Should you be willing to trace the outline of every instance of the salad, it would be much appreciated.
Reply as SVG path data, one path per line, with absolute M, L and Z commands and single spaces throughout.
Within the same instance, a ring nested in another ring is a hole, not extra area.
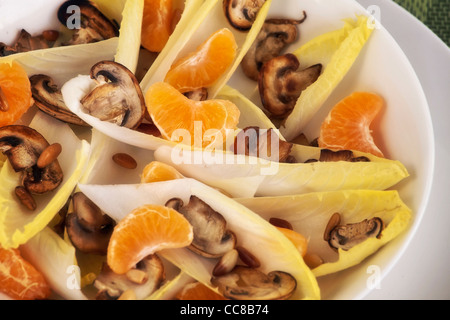
M 124 299 L 239 300 L 321 299 L 320 278 L 356 266 L 408 229 L 412 213 L 395 188 L 410 175 L 402 162 L 388 157 L 389 153 L 373 138 L 371 124 L 384 108 L 393 108 L 369 88 L 344 96 L 325 117 L 319 110 L 342 82 L 376 31 L 369 16 L 355 14 L 299 44 L 303 28 L 310 20 L 320 18 L 312 8 L 326 4 L 306 4 L 295 19 L 282 14 L 272 0 L 249 1 L 213 0 L 72 0 L 61 2 L 55 18 L 61 22 L 61 30 L 44 30 L 38 35 L 21 32 L 16 43 L 0 45 L 0 224 L 0 292 L 13 299 L 120 300 Z M 305 128 L 319 118 L 316 136 L 307 136 Z M 248 96 L 246 88 L 233 85 L 238 77 L 254 93 Z

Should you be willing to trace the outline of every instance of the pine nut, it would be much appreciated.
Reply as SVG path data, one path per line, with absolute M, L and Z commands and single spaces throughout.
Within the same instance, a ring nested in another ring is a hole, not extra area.
M 127 278 L 134 283 L 139 284 L 144 284 L 148 279 L 148 275 L 145 271 L 137 269 L 130 269 L 126 274 Z
M 323 264 L 324 262 L 322 258 L 319 255 L 315 254 L 307 253 L 304 258 L 304 260 L 307 266 L 311 269 L 313 269 Z
M 283 228 L 291 230 L 293 230 L 293 227 L 291 223 L 286 220 L 278 218 L 273 218 L 275 217 L 271 218 L 270 217 L 269 221 L 271 224 L 277 227 Z
M 62 150 L 62 146 L 58 143 L 54 143 L 46 148 L 41 154 L 38 159 L 37 164 L 38 168 L 45 168 L 56 160 L 60 154 Z
M 260 261 L 249 251 L 245 248 L 241 246 L 235 247 L 239 254 L 239 257 L 242 261 L 244 263 L 248 266 L 252 268 L 256 268 L 260 267 Z
M 339 213 L 334 213 L 329 220 L 324 232 L 323 238 L 325 241 L 329 241 L 330 239 L 330 234 L 333 229 L 340 224 L 341 218 Z
M 119 300 L 135 300 L 137 299 L 136 295 L 134 291 L 130 289 L 128 289 L 122 293 L 118 299 Z
M 137 167 L 137 163 L 135 159 L 131 156 L 125 153 L 115 153 L 112 158 L 114 162 L 124 168 L 129 169 L 134 169 Z
M 53 42 L 57 40 L 59 36 L 59 32 L 55 30 L 44 30 L 42 34 L 43 37 L 46 41 Z
M 15 193 L 17 197 L 20 201 L 28 210 L 33 211 L 35 210 L 37 206 L 35 201 L 33 197 L 29 191 L 25 188 L 22 186 L 17 186 L 15 189 Z
M 213 276 L 221 276 L 226 274 L 230 272 L 235 267 L 238 260 L 239 254 L 237 250 L 236 249 L 232 249 L 226 253 L 221 257 L 219 261 L 214 268 L 212 272 Z

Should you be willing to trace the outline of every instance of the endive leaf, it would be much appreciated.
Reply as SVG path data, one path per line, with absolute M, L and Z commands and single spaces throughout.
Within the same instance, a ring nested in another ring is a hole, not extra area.
M 21 205 L 14 194 L 14 188 L 20 184 L 20 173 L 16 173 L 12 168 L 8 160 L 4 165 L 0 173 L 0 179 L 2 182 L 0 186 L 0 243 L 4 248 L 17 247 L 26 242 L 46 227 L 53 218 L 64 205 L 78 182 L 83 172 L 89 156 L 90 145 L 84 140 L 81 141 L 73 132 L 68 125 L 62 123 L 38 111 L 30 126 L 38 131 L 47 139 L 50 144 L 57 142 L 62 145 L 62 152 L 58 158 L 64 174 L 63 181 L 58 189 L 50 193 L 36 197 L 37 207 L 36 211 L 31 213 Z
M 231 27 L 225 16 L 222 1 L 216 0 L 207 0 L 199 7 L 197 3 L 193 2 L 192 6 L 199 9 L 194 11 L 189 8 L 184 14 L 189 21 L 178 26 L 170 38 L 160 57 L 154 63 L 147 74 L 141 82 L 141 87 L 146 92 L 152 83 L 164 81 L 165 76 L 173 63 L 180 57 L 194 51 L 196 47 L 216 31 L 223 28 L 228 28 L 232 31 L 238 46 L 238 53 L 232 65 L 216 82 L 212 87 L 208 88 L 208 94 L 209 98 L 214 98 L 222 87 L 227 83 L 256 38 L 265 20 L 273 0 L 267 0 L 260 10 L 249 32 L 240 32 Z M 186 5 L 191 4 L 187 2 Z
M 411 211 L 402 201 L 397 191 L 346 190 L 344 191 L 310 193 L 301 195 L 257 198 L 237 199 L 235 200 L 257 213 L 263 218 L 268 219 L 275 217 L 283 219 L 291 223 L 295 231 L 299 232 L 309 240 L 308 247 L 308 253 L 317 254 L 326 262 L 312 271 L 317 276 L 322 276 L 340 271 L 350 267 L 356 265 L 403 232 L 408 227 L 411 216 Z M 337 254 L 323 239 L 324 232 L 330 218 L 336 212 L 341 213 L 341 224 L 355 223 L 375 217 L 381 218 L 385 225 L 380 238 L 370 238 L 346 251 L 340 250 Z
M 227 85 L 225 85 L 218 93 L 216 97 L 217 99 L 221 99 L 228 100 L 232 102 L 237 106 L 240 111 L 240 114 L 238 126 L 239 128 L 243 128 L 255 126 L 264 129 L 276 129 L 275 125 L 269 119 L 262 110 L 262 109 L 257 106 L 249 99 L 237 90 Z
M 110 185 L 106 186 L 92 185 L 79 185 L 80 190 L 106 213 L 117 221 L 121 219 L 135 208 L 148 203 L 163 205 L 170 199 L 176 197 L 188 204 L 191 195 L 195 195 L 208 204 L 216 211 L 222 214 L 227 222 L 227 227 L 236 234 L 239 244 L 249 249 L 261 262 L 261 271 L 266 272 L 277 270 L 288 272 L 297 279 L 297 288 L 292 299 L 318 299 L 320 295 L 316 280 L 293 244 L 286 238 L 273 226 L 256 214 L 219 192 L 193 179 L 179 179 L 177 180 L 149 184 L 129 185 Z M 217 261 L 199 256 L 188 249 L 162 250 L 159 254 L 190 276 L 210 287 L 211 287 L 210 279 L 214 266 Z
M 113 139 L 97 130 L 93 128 L 92 137 L 90 141 L 92 150 L 87 167 L 79 183 L 89 184 L 87 183 L 104 184 L 116 184 L 139 183 L 141 174 L 145 166 L 153 160 L 153 152 L 149 150 L 136 147 L 123 143 L 118 140 Z M 113 156 L 118 153 L 124 153 L 130 156 L 135 160 L 137 165 L 135 169 L 130 169 L 122 167 L 112 160 Z
M 112 60 L 117 50 L 118 42 L 118 38 L 111 38 L 111 39 L 95 43 L 53 48 L 20 53 L 5 57 L 0 58 L 0 63 L 16 61 L 24 68 L 29 76 L 36 74 L 46 74 L 52 77 L 56 84 L 61 86 L 70 79 L 79 74 L 89 74 L 92 65 L 101 60 Z
M 69 243 L 64 240 L 51 229 L 47 227 L 40 232 L 26 243 L 20 249 L 25 259 L 34 265 L 45 277 L 54 292 L 63 298 L 71 300 L 85 300 L 87 298 L 80 289 L 80 275 L 75 253 L 75 248 Z
M 363 16 L 359 16 L 356 21 L 349 19 L 345 20 L 345 25 L 341 30 L 333 31 L 320 36 L 312 40 L 294 52 L 301 62 L 303 67 L 307 67 L 313 64 L 322 63 L 324 71 L 317 81 L 302 92 L 292 112 L 285 120 L 280 129 L 281 133 L 288 141 L 293 139 L 301 133 L 303 129 L 316 113 L 350 69 L 364 46 L 372 34 L 373 28 L 369 26 L 368 17 Z
M 155 160 L 167 163 L 173 166 L 184 176 L 194 178 L 206 184 L 223 190 L 229 193 L 234 197 L 245 197 L 252 193 L 257 196 L 265 196 L 286 195 L 313 192 L 352 189 L 361 189 L 384 190 L 398 183 L 409 175 L 406 169 L 401 162 L 379 158 L 370 155 L 354 152 L 355 156 L 363 155 L 369 158 L 371 162 L 349 162 L 345 161 L 333 162 L 293 163 L 281 163 L 229 153 L 192 151 L 178 146 L 174 148 L 164 146 L 157 149 L 154 154 Z M 299 161 L 304 161 L 311 158 L 319 159 L 320 148 L 306 147 L 295 144 L 292 154 Z
M 150 150 L 154 150 L 163 145 L 170 145 L 174 147 L 175 143 L 152 135 L 145 134 L 135 130 L 128 129 L 106 121 L 102 121 L 95 117 L 83 112 L 82 105 L 80 101 L 97 85 L 95 81 L 91 79 L 89 75 L 81 75 L 66 82 L 61 90 L 65 103 L 70 110 L 97 130 L 110 137 L 130 145 Z
M 144 6 L 144 0 L 127 0 L 122 14 L 123 18 L 121 24 L 118 48 L 115 57 L 115 61 L 125 66 L 135 74 L 137 67 L 141 42 L 141 37 L 142 21 Z M 107 2 L 111 4 L 111 1 Z

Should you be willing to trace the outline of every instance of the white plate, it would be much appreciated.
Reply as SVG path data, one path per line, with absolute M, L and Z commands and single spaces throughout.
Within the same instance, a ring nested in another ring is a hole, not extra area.
M 388 274 L 388 270 L 383 270 L 384 277 L 379 287 L 368 294 L 365 299 L 398 299 L 423 300 L 450 299 L 450 275 L 447 270 L 450 263 L 450 234 L 447 228 L 450 224 L 448 188 L 450 179 L 450 145 L 447 140 L 450 135 L 450 126 L 448 126 L 450 93 L 448 86 L 450 82 L 450 48 L 419 20 L 401 7 L 390 0 L 357 0 L 366 8 L 372 6 L 380 12 L 382 23 L 393 36 L 407 55 L 419 78 L 429 103 L 436 143 L 436 151 L 435 174 L 429 204 L 418 229 L 405 252 Z M 420 46 L 415 45 L 420 42 Z
M 346 271 L 320 279 L 323 299 L 356 299 L 364 297 L 371 289 L 372 280 L 379 275 L 376 270 L 384 271 L 391 269 L 409 243 L 423 216 L 430 192 L 434 163 L 434 143 L 432 126 L 426 98 L 416 75 L 407 58 L 396 42 L 384 28 L 376 30 L 353 67 L 340 85 L 328 100 L 319 114 L 307 129 L 307 133 L 312 137 L 318 133 L 318 125 L 330 108 L 340 100 L 354 91 L 364 90 L 376 92 L 383 96 L 387 103 L 386 109 L 380 116 L 381 120 L 377 124 L 377 138 L 388 157 L 402 161 L 412 176 L 398 186 L 401 196 L 414 213 L 414 217 L 410 230 L 358 266 Z M 304 9 L 308 14 L 308 20 L 300 26 L 301 40 L 292 49 L 297 47 L 319 34 L 342 27 L 342 19 L 365 13 L 365 9 L 353 0 L 312 0 L 306 1 L 285 0 L 274 1 L 270 16 L 298 18 Z M 9 41 L 4 37 L 11 37 L 11 30 L 25 27 L 24 20 L 30 29 L 42 26 L 42 30 L 53 26 L 53 21 L 44 26 L 42 20 L 32 18 L 41 16 L 35 11 L 30 9 L 31 5 L 27 0 L 8 1 L 0 0 L 0 22 L 0 41 Z M 27 19 L 4 19 L 8 12 L 25 13 L 19 9 L 25 6 Z M 252 96 L 254 89 L 239 85 L 235 76 L 231 84 L 240 89 L 248 96 Z M 44 0 L 33 2 L 41 11 Z M 35 12 L 30 18 L 29 12 Z M 63 1 L 50 0 L 56 3 Z
M 352 68 L 305 131 L 308 138 L 316 138 L 321 121 L 332 107 L 343 98 L 355 91 L 365 90 L 375 92 L 384 97 L 386 101 L 386 107 L 374 129 L 379 132 L 374 136 L 389 158 L 401 160 L 405 165 L 412 176 L 393 188 L 399 190 L 402 198 L 413 211 L 413 222 L 406 232 L 359 265 L 346 271 L 319 279 L 324 299 L 362 299 L 373 289 L 378 288 L 380 281 L 395 264 L 408 246 L 418 227 L 425 212 L 431 190 L 435 157 L 433 129 L 428 104 L 419 80 L 414 70 L 403 51 L 386 29 L 381 25 L 374 32 Z M 368 14 L 367 8 L 371 9 L 371 14 L 378 13 L 373 7 L 364 7 L 352 0 L 320 0 L 310 1 L 286 0 L 274 3 L 269 14 L 274 17 L 280 16 L 294 18 L 298 18 L 302 10 L 306 10 L 308 18 L 300 27 L 300 41 L 289 48 L 295 49 L 319 34 L 339 28 L 342 24 L 341 19 L 353 17 L 357 14 Z M 239 89 L 257 104 L 256 87 L 243 80 L 241 75 L 232 78 L 232 85 Z

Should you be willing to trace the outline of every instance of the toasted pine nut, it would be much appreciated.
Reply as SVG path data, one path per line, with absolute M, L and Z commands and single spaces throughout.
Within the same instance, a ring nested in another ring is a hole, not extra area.
M 134 169 L 137 167 L 137 163 L 135 159 L 131 156 L 125 153 L 115 153 L 112 158 L 114 162 L 124 168 L 129 169 Z
M 44 168 L 46 167 L 55 161 L 60 154 L 62 150 L 62 146 L 58 143 L 54 143 L 46 148 L 41 154 L 38 159 L 37 164 L 38 168 Z
M 323 238 L 325 241 L 329 241 L 330 237 L 330 234 L 333 229 L 340 224 L 341 219 L 340 214 L 336 212 L 331 216 L 330 220 L 329 220 L 324 232 Z
M 239 254 L 239 258 L 248 266 L 252 268 L 256 268 L 260 267 L 260 261 L 249 251 L 245 248 L 241 246 L 235 247 Z
M 148 275 L 145 271 L 137 269 L 130 269 L 126 274 L 127 278 L 131 281 L 137 284 L 144 284 L 148 279 Z
M 135 300 L 137 299 L 136 295 L 134 291 L 130 289 L 128 289 L 122 293 L 118 299 L 119 300 Z
M 270 218 L 269 221 L 271 224 L 277 227 L 293 230 L 293 227 L 291 223 L 286 220 L 279 218 L 272 217 L 274 218 Z
M 55 30 L 44 30 L 42 34 L 43 37 L 46 41 L 53 42 L 57 40 L 59 36 L 59 32 Z
M 29 191 L 25 188 L 22 186 L 17 186 L 15 189 L 15 193 L 18 198 L 20 201 L 28 210 L 33 211 L 36 209 L 37 205 L 33 197 Z
M 213 276 L 220 276 L 224 275 L 228 273 L 235 267 L 238 260 L 239 254 L 237 250 L 236 249 L 232 249 L 226 253 L 221 257 L 219 261 L 214 268 L 212 272 Z
M 319 255 L 311 253 L 307 253 L 304 258 L 304 260 L 307 266 L 311 269 L 313 269 L 323 264 L 324 262 L 322 258 Z

